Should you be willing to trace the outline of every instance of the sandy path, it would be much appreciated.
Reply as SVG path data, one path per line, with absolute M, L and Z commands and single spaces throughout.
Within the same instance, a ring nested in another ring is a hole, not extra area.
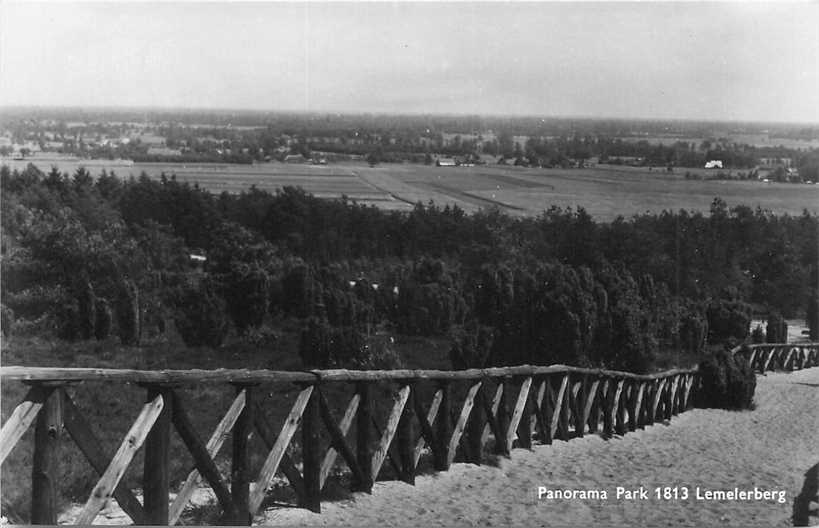
M 531 451 L 517 449 L 497 467 L 454 464 L 449 472 L 419 477 L 414 486 L 399 482 L 377 482 L 371 495 L 356 493 L 353 500 L 322 503 L 322 515 L 298 509 L 272 509 L 257 518 L 259 524 L 282 525 L 428 525 L 528 525 L 533 526 L 601 525 L 698 526 L 703 525 L 790 526 L 794 499 L 803 487 L 805 471 L 819 462 L 819 367 L 792 373 L 772 373 L 758 378 L 754 412 L 733 412 L 697 409 L 675 417 L 670 425 L 658 425 L 608 441 L 592 436 L 535 448 Z M 695 499 L 696 487 L 712 490 L 745 489 L 785 490 L 785 504 L 774 501 L 704 501 Z M 605 490 L 609 499 L 537 499 L 538 485 L 554 489 Z M 658 486 L 688 486 L 690 497 L 686 500 L 657 501 L 651 490 Z M 629 501 L 615 498 L 616 487 L 646 487 L 650 499 Z

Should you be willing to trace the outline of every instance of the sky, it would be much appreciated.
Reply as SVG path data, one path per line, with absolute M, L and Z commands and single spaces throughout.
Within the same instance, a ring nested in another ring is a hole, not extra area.
M 17 2 L 0 0 L 0 106 L 131 106 L 245 109 L 285 111 L 514 115 L 698 119 L 819 123 L 819 3 L 653 3 L 535 3 L 507 2 L 407 3 L 403 2 L 351 3 L 251 3 Z

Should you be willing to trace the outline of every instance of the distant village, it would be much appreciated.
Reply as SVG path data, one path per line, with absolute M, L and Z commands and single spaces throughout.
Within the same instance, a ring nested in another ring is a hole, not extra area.
M 698 144 L 669 137 L 664 145 L 662 136 L 651 141 L 638 137 L 617 138 L 513 135 L 489 130 L 458 133 L 430 130 L 412 130 L 348 129 L 329 133 L 325 130 L 312 134 L 309 129 L 285 132 L 262 126 L 196 125 L 171 122 L 85 121 L 66 121 L 51 119 L 0 122 L 0 159 L 19 161 L 106 160 L 119 167 L 145 162 L 258 163 L 279 163 L 324 165 L 349 161 L 370 163 L 420 163 L 442 167 L 470 167 L 487 164 L 501 164 L 526 167 L 564 168 L 585 168 L 608 165 L 646 168 L 651 171 L 679 172 L 689 179 L 751 179 L 767 182 L 814 183 L 815 177 L 811 174 L 800 174 L 799 157 L 805 150 L 780 147 L 759 148 L 726 140 L 707 139 Z

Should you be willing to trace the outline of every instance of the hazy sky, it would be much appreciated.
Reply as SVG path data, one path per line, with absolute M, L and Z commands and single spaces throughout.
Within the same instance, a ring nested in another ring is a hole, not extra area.
M 520 114 L 555 116 L 656 117 L 819 122 L 819 3 L 446 3 L 68 3 L 12 3 L 0 0 L 0 105 L 63 105 L 204 107 L 353 112 Z

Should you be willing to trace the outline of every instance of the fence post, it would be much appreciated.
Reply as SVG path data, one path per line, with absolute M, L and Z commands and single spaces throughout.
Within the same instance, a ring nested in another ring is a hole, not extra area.
M 470 418 L 467 424 L 467 434 L 466 445 L 467 461 L 477 465 L 481 465 L 483 458 L 483 448 L 482 437 L 486 419 L 483 400 L 486 393 L 486 379 L 478 392 L 475 397 L 475 401 Z
M 250 487 L 251 475 L 248 458 L 249 452 L 249 437 L 254 427 L 255 419 L 254 414 L 256 405 L 254 395 L 254 386 L 244 384 L 234 384 L 237 395 L 245 390 L 245 405 L 233 426 L 232 435 L 231 494 L 236 512 L 236 517 L 228 520 L 235 525 L 252 525 L 252 517 L 254 512 L 250 512 Z
M 357 440 L 357 455 L 358 463 L 362 476 L 362 481 L 353 483 L 353 491 L 363 491 L 371 494 L 373 484 L 372 477 L 372 448 L 371 439 L 372 401 L 370 397 L 370 383 L 363 381 L 356 383 L 356 389 L 360 398 L 356 428 Z
M 442 393 L 442 398 L 437 418 L 436 438 L 435 439 L 438 444 L 438 449 L 434 450 L 434 466 L 437 471 L 446 471 L 449 467 L 449 442 L 452 434 L 451 417 L 451 396 L 450 383 L 447 381 L 442 381 L 439 386 Z
M 415 436 L 413 432 L 413 424 L 414 406 L 413 401 L 408 400 L 404 407 L 397 429 L 397 439 L 400 462 L 400 479 L 405 482 L 414 485 L 415 481 L 414 446 L 415 440 Z M 410 390 L 409 398 L 416 398 L 416 387 L 408 379 L 402 382 L 402 386 L 409 386 Z
M 507 404 L 507 396 L 508 388 L 505 378 L 502 377 L 497 380 L 501 387 L 501 396 L 497 411 L 496 418 L 498 429 L 501 437 L 495 439 L 495 454 L 504 455 L 510 455 L 505 441 L 508 430 L 510 419 Z
M 320 495 L 321 491 L 320 476 L 321 467 L 319 438 L 320 420 L 320 412 L 318 399 L 319 395 L 318 391 L 314 389 L 309 398 L 303 414 L 302 427 L 303 476 L 305 492 L 305 507 L 316 513 L 321 513 Z
M 143 480 L 145 520 L 145 525 L 168 525 L 169 517 L 169 491 L 170 485 L 169 454 L 172 410 L 173 405 L 172 389 L 166 385 L 149 384 L 147 388 L 147 403 L 152 401 L 160 394 L 164 403 L 163 407 L 145 441 L 145 450 Z
M 519 424 L 516 432 L 518 437 L 519 447 L 527 449 L 531 449 L 532 426 L 532 404 L 533 392 L 536 392 L 537 388 L 534 380 L 532 380 L 529 390 L 524 403 Z M 516 384 L 519 391 L 523 389 L 523 384 L 527 377 L 522 376 Z
M 39 385 L 45 392 L 45 403 L 36 420 L 33 458 L 32 481 L 31 524 L 57 525 L 57 512 L 56 503 L 57 493 L 56 484 L 60 476 L 59 465 L 60 458 L 59 451 L 59 441 L 63 427 L 61 389 L 57 387 Z

